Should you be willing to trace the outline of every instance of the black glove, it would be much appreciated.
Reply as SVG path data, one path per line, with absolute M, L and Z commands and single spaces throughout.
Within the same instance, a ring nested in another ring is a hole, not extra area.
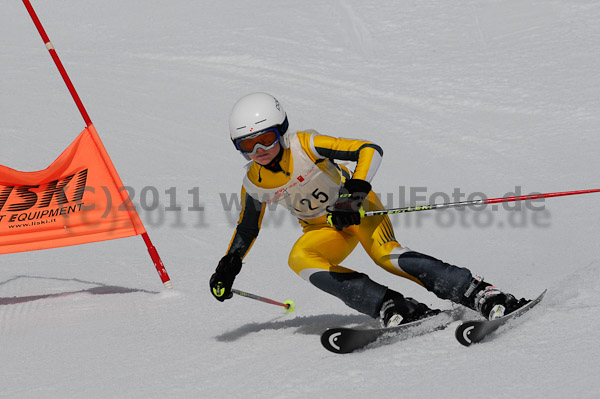
M 226 255 L 220 260 L 215 272 L 211 277 L 209 282 L 211 291 L 214 297 L 221 302 L 232 297 L 231 289 L 236 276 L 240 272 L 242 265 L 242 260 L 237 251 Z
M 348 179 L 340 191 L 340 195 L 330 212 L 327 219 L 329 224 L 339 230 L 352 225 L 358 225 L 361 221 L 362 203 L 367 196 L 371 189 L 371 184 L 365 180 L 357 179 Z

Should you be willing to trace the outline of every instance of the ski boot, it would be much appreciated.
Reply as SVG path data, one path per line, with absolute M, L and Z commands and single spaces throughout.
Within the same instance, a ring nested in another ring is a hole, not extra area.
M 417 301 L 412 298 L 406 298 L 401 294 L 392 290 L 388 289 L 384 297 L 380 313 L 379 321 L 382 327 L 394 327 L 402 324 L 406 324 L 417 320 L 435 315 L 441 312 L 437 309 L 431 309 L 426 305 Z
M 486 320 L 493 320 L 509 314 L 531 301 L 523 298 L 517 300 L 516 297 L 499 289 L 486 282 L 479 276 L 475 276 L 469 288 L 465 294 L 466 302 L 464 304 L 480 313 Z

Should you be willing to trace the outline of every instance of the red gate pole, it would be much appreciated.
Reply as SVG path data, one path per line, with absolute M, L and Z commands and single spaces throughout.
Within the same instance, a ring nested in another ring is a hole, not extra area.
M 56 66 L 76 104 L 87 126 L 92 124 L 91 120 L 66 71 L 42 25 L 33 8 L 28 0 L 22 0 L 29 14 L 53 60 Z
M 156 249 L 153 245 L 146 231 L 141 234 L 144 241 L 146 245 L 151 258 L 159 275 L 164 286 L 169 289 L 173 288 L 170 278 L 158 253 Z
M 53 46 L 29 0 L 22 0 L 30 16 L 53 60 L 71 95 L 87 126 L 92 125 L 92 122 L 77 92 Z M 141 234 L 148 249 L 148 251 L 162 282 L 166 288 L 172 288 L 172 284 L 162 261 L 156 249 L 153 245 L 147 233 L 147 231 Z

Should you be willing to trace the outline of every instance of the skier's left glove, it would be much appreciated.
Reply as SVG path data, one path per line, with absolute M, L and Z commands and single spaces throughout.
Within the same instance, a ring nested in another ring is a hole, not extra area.
M 242 265 L 242 260 L 237 251 L 226 255 L 221 259 L 214 273 L 211 277 L 209 282 L 212 295 L 221 302 L 232 297 L 231 289 L 236 276 L 240 272 Z
M 340 191 L 339 198 L 330 210 L 327 220 L 329 224 L 339 230 L 352 225 L 356 225 L 360 224 L 364 211 L 361 205 L 367 196 L 371 189 L 371 184 L 365 180 L 357 179 L 348 179 Z

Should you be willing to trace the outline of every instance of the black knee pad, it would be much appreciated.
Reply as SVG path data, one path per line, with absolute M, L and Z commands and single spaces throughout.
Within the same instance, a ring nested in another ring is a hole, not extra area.
M 468 269 L 455 266 L 441 261 L 428 255 L 412 251 L 408 251 L 401 254 L 398 258 L 398 265 L 401 270 L 418 279 L 424 285 L 427 290 L 432 292 L 440 298 L 460 302 L 470 283 L 472 278 L 471 273 Z
M 342 300 L 348 306 L 360 312 L 375 318 L 379 316 L 382 300 L 388 288 L 373 281 L 365 274 L 356 272 L 348 273 L 338 273 L 327 271 L 318 271 L 309 276 L 309 281 L 316 287 Z

